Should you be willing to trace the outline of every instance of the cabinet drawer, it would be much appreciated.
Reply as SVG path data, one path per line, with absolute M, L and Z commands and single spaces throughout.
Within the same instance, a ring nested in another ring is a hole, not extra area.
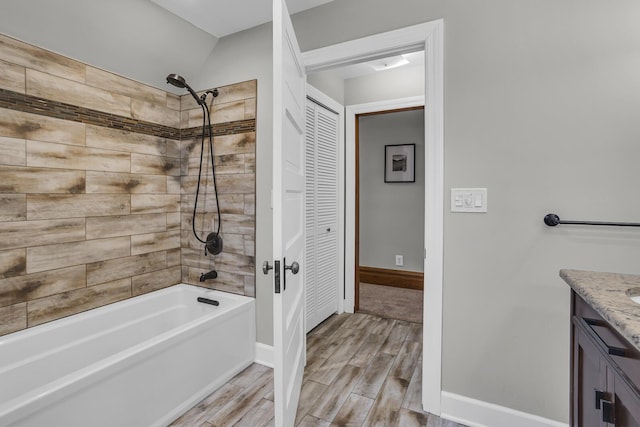
M 610 356 L 611 360 L 619 367 L 623 374 L 636 389 L 640 391 L 640 352 L 622 336 L 618 332 L 578 295 L 574 293 L 573 306 L 574 321 L 581 323 L 585 327 L 586 333 L 590 335 L 598 346 L 606 353 Z

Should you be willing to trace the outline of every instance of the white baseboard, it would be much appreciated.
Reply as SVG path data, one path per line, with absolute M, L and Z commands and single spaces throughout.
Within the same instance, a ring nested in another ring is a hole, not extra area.
M 255 363 L 257 363 L 268 367 L 273 368 L 274 364 L 274 359 L 273 346 L 268 345 L 256 342 L 255 349 Z
M 455 394 L 443 391 L 441 394 L 441 417 L 445 419 L 466 425 L 470 427 L 511 427 L 515 426 L 522 427 L 568 427 L 568 424 L 548 419 L 538 416 L 497 405 Z

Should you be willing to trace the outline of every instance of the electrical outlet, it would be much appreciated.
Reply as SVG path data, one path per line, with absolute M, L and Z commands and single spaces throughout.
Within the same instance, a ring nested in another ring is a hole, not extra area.
M 396 255 L 395 258 L 395 262 L 396 266 L 403 266 L 403 256 L 401 255 Z

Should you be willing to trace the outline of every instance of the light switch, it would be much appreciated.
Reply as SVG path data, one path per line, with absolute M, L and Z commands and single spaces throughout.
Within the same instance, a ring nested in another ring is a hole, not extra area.
M 487 212 L 487 188 L 451 188 L 451 212 L 457 212 L 478 213 Z

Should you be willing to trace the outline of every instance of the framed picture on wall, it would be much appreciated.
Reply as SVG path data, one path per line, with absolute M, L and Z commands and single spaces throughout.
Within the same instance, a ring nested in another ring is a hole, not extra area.
M 384 183 L 415 182 L 415 144 L 404 144 L 402 145 L 385 145 L 385 168 Z

